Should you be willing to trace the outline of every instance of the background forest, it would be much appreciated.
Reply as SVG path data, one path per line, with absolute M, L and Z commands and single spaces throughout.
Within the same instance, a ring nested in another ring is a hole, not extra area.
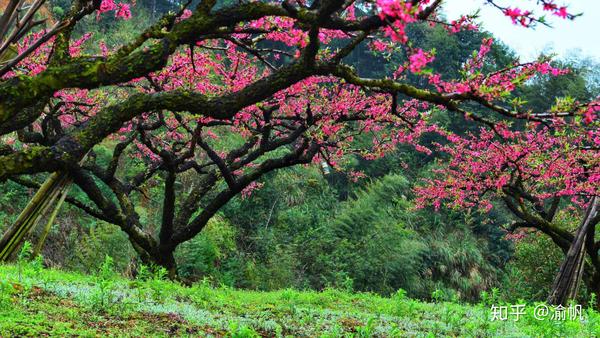
M 178 274 L 186 283 L 204 280 L 212 284 L 257 290 L 275 290 L 287 288 L 320 290 L 330 287 L 352 291 L 368 291 L 387 296 L 402 288 L 411 298 L 478 301 L 483 291 L 498 288 L 504 300 L 544 301 L 564 254 L 545 236 L 533 230 L 508 231 L 514 218 L 501 202 L 488 213 L 443 208 L 439 210 L 416 208 L 414 187 L 433 174 L 445 157 L 439 153 L 425 154 L 409 146 L 399 146 L 393 153 L 381 159 L 368 160 L 359 156 L 348 157 L 338 171 L 327 165 L 303 165 L 272 172 L 260 179 L 256 190 L 236 197 L 214 217 L 200 234 L 177 248 L 176 255 Z M 42 254 L 47 266 L 88 273 L 98 271 L 107 256 L 112 257 L 117 272 L 133 278 L 139 271 L 138 257 L 120 228 L 89 216 L 66 203 L 52 226 Z M 567 96 L 584 102 L 600 95 L 600 77 L 595 62 L 574 57 L 557 61 L 574 70 L 561 78 L 535 79 L 518 91 L 529 107 L 542 111 L 552 106 L 547 97 Z M 489 34 L 484 32 L 464 31 L 449 36 L 441 27 L 410 25 L 407 35 L 425 50 L 435 46 L 437 58 L 430 66 L 434 72 L 450 78 L 458 77 L 462 64 Z M 136 14 L 128 21 L 109 18 L 98 21 L 92 16 L 77 25 L 73 37 L 77 38 L 90 31 L 94 32 L 85 48 L 93 48 L 103 41 L 109 48 L 135 36 L 137 32 L 177 4 L 162 0 L 139 0 L 132 9 Z M 34 193 L 33 189 L 9 181 L 3 184 L 0 199 L 0 233 L 9 227 Z M 156 176 L 144 184 L 135 205 L 144 225 L 160 224 L 164 177 Z M 377 78 L 395 71 L 386 67 L 388 60 L 359 46 L 347 59 L 362 76 Z M 438 124 L 459 135 L 464 135 L 473 124 L 464 124 L 441 113 L 434 117 Z M 495 42 L 490 55 L 498 66 L 508 65 L 515 56 L 509 48 Z M 98 163 L 108 163 L 115 141 L 106 141 L 92 149 Z M 51 2 L 52 12 L 59 16 L 67 10 L 68 1 L 56 0 Z M 578 221 L 565 215 L 559 221 L 565 229 L 573 229 Z M 440 143 L 439 136 L 424 134 L 422 144 Z M 236 142 L 236 135 L 222 134 L 219 143 Z M 143 160 L 130 158 L 131 163 L 120 170 L 144 165 Z M 184 176 L 176 184 L 177 193 L 188 189 Z M 85 200 L 84 193 L 74 186 L 71 194 Z M 590 297 L 583 289 L 579 296 L 584 304 Z M 415 76 L 410 80 L 423 87 L 422 78 Z M 406 56 L 393 54 L 389 59 L 402 59 Z M 39 234 L 34 233 L 30 241 L 35 242 Z M 365 142 L 359 136 L 354 142 Z M 355 172 L 365 173 L 361 178 Z

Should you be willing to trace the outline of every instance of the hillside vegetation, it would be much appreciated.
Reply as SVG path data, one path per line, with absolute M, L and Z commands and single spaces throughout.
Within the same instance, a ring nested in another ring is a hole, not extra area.
M 444 301 L 442 294 L 433 295 L 435 302 L 427 303 L 407 298 L 402 290 L 389 297 L 331 289 L 320 292 L 289 289 L 269 292 L 243 291 L 225 287 L 213 288 L 205 282 L 187 286 L 164 280 L 161 272 L 151 273 L 143 268 L 136 280 L 125 279 L 113 274 L 110 259 L 106 260 L 99 271 L 93 275 L 84 275 L 43 268 L 40 260 L 0 266 L 0 337 L 25 336 L 133 336 L 274 337 L 298 336 L 315 337 L 427 337 L 450 336 L 487 337 L 561 336 L 566 337 L 591 337 L 600 334 L 600 315 L 592 309 L 583 309 L 583 321 L 570 321 L 536 320 L 533 315 L 534 304 L 528 304 L 525 315 L 518 320 L 491 321 L 491 305 L 496 302 L 495 295 L 484 294 L 480 304 L 468 305 Z

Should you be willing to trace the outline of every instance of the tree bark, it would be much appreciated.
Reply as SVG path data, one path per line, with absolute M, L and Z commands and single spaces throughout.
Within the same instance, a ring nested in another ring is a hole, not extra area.
M 151 266 L 161 267 L 165 269 L 167 273 L 167 277 L 172 280 L 177 280 L 177 267 L 176 262 L 174 256 L 174 250 L 165 250 L 159 251 L 153 254 L 143 255 L 139 255 L 144 265 Z

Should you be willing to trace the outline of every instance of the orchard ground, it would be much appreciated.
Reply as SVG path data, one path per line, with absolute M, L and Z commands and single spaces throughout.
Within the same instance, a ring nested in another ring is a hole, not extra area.
M 592 309 L 582 308 L 582 320 L 568 320 L 536 319 L 533 312 L 536 304 L 526 304 L 524 314 L 517 320 L 509 315 L 506 321 L 493 320 L 493 306 L 511 306 L 496 298 L 496 292 L 484 294 L 480 304 L 466 304 L 445 300 L 443 294 L 434 294 L 432 303 L 410 299 L 401 291 L 390 297 L 331 289 L 320 292 L 289 289 L 271 292 L 239 290 L 223 287 L 216 288 L 201 282 L 189 287 L 165 280 L 162 275 L 142 270 L 137 280 L 125 279 L 113 273 L 109 260 L 96 275 L 84 275 L 43 268 L 40 259 L 32 261 L 0 266 L 0 337 L 79 336 L 146 336 L 243 337 L 419 337 L 459 336 L 464 337 L 591 337 L 600 335 L 600 314 Z

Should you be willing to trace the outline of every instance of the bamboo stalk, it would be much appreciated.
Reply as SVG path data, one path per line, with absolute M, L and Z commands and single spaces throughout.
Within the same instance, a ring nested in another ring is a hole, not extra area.
M 56 218 L 67 196 L 70 189 L 70 185 L 71 183 L 69 179 L 68 182 L 65 183 L 61 192 L 61 195 L 52 212 L 47 221 L 34 250 L 32 256 L 35 257 L 40 254 L 47 237 Z
M 14 223 L 3 236 L 0 240 L 0 262 L 8 260 L 17 249 L 25 235 L 31 231 L 34 226 L 56 198 L 61 190 L 61 186 L 68 180 L 66 174 L 58 172 L 51 175 L 43 184 L 30 201 Z
M 587 233 L 590 226 L 592 226 L 592 220 L 597 214 L 600 207 L 600 198 L 593 197 L 589 205 L 585 215 L 575 235 L 572 243 L 562 264 L 558 273 L 555 278 L 552 289 L 548 298 L 547 302 L 556 305 L 560 304 L 565 305 L 570 300 L 576 297 L 583 273 L 583 267 L 585 260 L 585 245 Z
M 21 213 L 13 225 L 7 231 L 0 240 L 0 262 L 9 260 L 15 253 L 22 242 L 26 234 L 31 233 L 40 220 L 47 212 L 54 205 L 53 210 L 39 240 L 34 252 L 39 253 L 45 241 L 52 223 L 53 223 L 67 195 L 72 182 L 67 172 L 55 172 L 50 175 L 38 190 Z M 87 157 L 86 153 L 78 163 L 83 163 Z M 58 199 L 57 203 L 54 202 Z

